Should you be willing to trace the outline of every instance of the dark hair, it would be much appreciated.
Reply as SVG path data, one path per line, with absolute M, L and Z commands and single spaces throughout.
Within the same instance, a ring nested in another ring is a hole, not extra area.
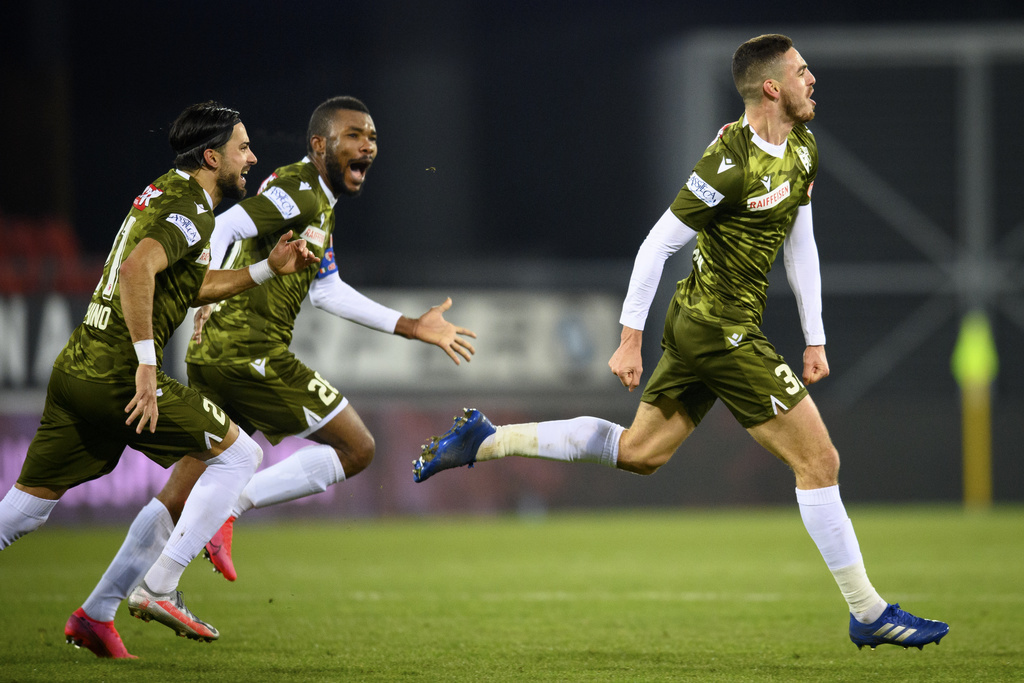
M 204 165 L 204 153 L 206 149 L 218 149 L 224 146 L 231 137 L 235 125 L 240 122 L 239 112 L 221 105 L 214 100 L 190 106 L 182 112 L 172 124 L 169 135 L 170 145 L 176 155 L 174 165 L 183 170 L 196 170 Z
M 732 63 L 732 72 L 735 85 L 744 102 L 751 103 L 759 101 L 761 88 L 765 80 L 776 75 L 776 70 L 784 54 L 794 45 L 789 37 L 779 34 L 767 34 L 750 39 L 738 47 L 733 56 Z
M 354 97 L 348 96 L 335 96 L 318 105 L 311 117 L 306 135 L 307 143 L 307 153 L 313 154 L 311 140 L 312 136 L 328 137 L 334 113 L 340 110 L 348 110 L 357 111 L 369 114 L 369 110 L 364 103 Z

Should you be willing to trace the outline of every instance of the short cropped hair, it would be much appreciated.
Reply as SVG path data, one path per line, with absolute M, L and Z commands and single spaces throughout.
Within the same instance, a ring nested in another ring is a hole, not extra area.
M 206 149 L 220 149 L 230 140 L 235 125 L 240 122 L 240 116 L 238 111 L 225 107 L 214 101 L 191 105 L 179 115 L 170 128 L 169 139 L 170 145 L 176 156 L 174 163 L 176 167 L 186 171 L 197 170 L 204 165 L 204 153 Z
M 357 98 L 349 96 L 335 96 L 318 105 L 311 117 L 306 135 L 307 143 L 307 152 L 312 155 L 313 151 L 311 140 L 313 136 L 328 137 L 333 116 L 338 110 L 350 110 L 370 114 L 367 106 Z
M 745 103 L 754 103 L 760 101 L 761 88 L 764 81 L 777 76 L 782 57 L 793 45 L 793 41 L 787 36 L 779 34 L 767 34 L 750 39 L 738 47 L 733 56 L 732 63 L 732 73 L 735 85 Z

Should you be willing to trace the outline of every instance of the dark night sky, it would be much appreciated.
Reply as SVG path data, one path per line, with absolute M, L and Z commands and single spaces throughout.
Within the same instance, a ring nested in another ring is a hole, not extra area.
M 639 237 L 672 197 L 653 203 L 645 188 L 657 140 L 642 116 L 645 64 L 665 42 L 705 28 L 739 25 L 761 32 L 828 23 L 994 21 L 1024 17 L 1019 1 L 896 3 L 870 1 L 845 3 L 531 2 L 330 2 L 221 4 L 184 2 L 155 5 L 44 0 L 5 8 L 3 60 L 8 83 L 3 92 L 4 173 L 0 212 L 11 215 L 54 213 L 68 216 L 86 251 L 105 253 L 132 197 L 171 163 L 166 126 L 189 103 L 213 98 L 241 111 L 258 157 L 257 180 L 303 153 L 305 124 L 313 107 L 331 94 L 354 94 L 368 103 L 380 133 L 381 155 L 362 197 L 344 206 L 350 251 L 373 255 L 450 253 L 571 258 L 631 258 Z

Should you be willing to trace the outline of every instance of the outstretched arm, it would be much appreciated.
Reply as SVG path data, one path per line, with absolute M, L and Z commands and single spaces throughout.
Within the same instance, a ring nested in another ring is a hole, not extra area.
M 241 269 L 229 270 L 208 270 L 201 288 L 193 303 L 194 307 L 221 301 L 260 284 L 271 277 L 295 273 L 319 263 L 319 258 L 308 250 L 304 239 L 288 241 L 293 234 L 290 230 L 283 234 L 266 260 Z
M 330 254 L 325 256 L 326 268 L 322 265 L 324 276 L 319 276 L 313 281 L 309 293 L 310 301 L 314 307 L 375 330 L 398 335 L 436 345 L 444 351 L 456 364 L 460 364 L 459 356 L 469 361 L 476 350 L 464 337 L 476 338 L 476 334 L 465 328 L 456 326 L 444 319 L 443 314 L 453 305 L 450 298 L 440 305 L 433 307 L 418 318 L 412 319 L 363 295 L 341 279 L 333 266 L 333 251 L 329 250 Z
M 459 355 L 468 362 L 475 350 L 471 343 L 463 337 L 477 338 L 476 334 L 470 330 L 454 325 L 446 320 L 442 314 L 452 306 L 452 300 L 449 296 L 442 304 L 432 307 L 417 319 L 409 319 L 403 315 L 396 324 L 395 333 L 410 339 L 415 339 L 438 346 L 458 365 L 460 364 Z

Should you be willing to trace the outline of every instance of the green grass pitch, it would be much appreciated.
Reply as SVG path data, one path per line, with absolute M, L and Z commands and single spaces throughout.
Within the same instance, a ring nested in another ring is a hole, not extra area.
M 786 509 L 633 511 L 562 513 L 535 518 L 461 517 L 272 523 L 241 520 L 236 526 L 234 557 L 240 580 L 229 584 L 199 557 L 186 572 L 180 586 L 191 609 L 220 629 L 222 639 L 209 645 L 178 638 L 166 627 L 133 619 L 122 604 L 115 621 L 135 661 L 101 660 L 65 644 L 62 629 L 69 614 L 81 604 L 119 545 L 127 528 L 43 528 L 0 554 L 0 681 L 473 681 L 1007 681 L 1024 679 L 1024 507 L 1001 507 L 986 513 L 969 513 L 953 507 L 850 507 L 870 576 L 882 595 L 919 615 L 949 621 L 952 630 L 939 646 L 908 650 L 892 646 L 858 650 L 848 639 L 846 605 L 801 523 L 795 506 Z

